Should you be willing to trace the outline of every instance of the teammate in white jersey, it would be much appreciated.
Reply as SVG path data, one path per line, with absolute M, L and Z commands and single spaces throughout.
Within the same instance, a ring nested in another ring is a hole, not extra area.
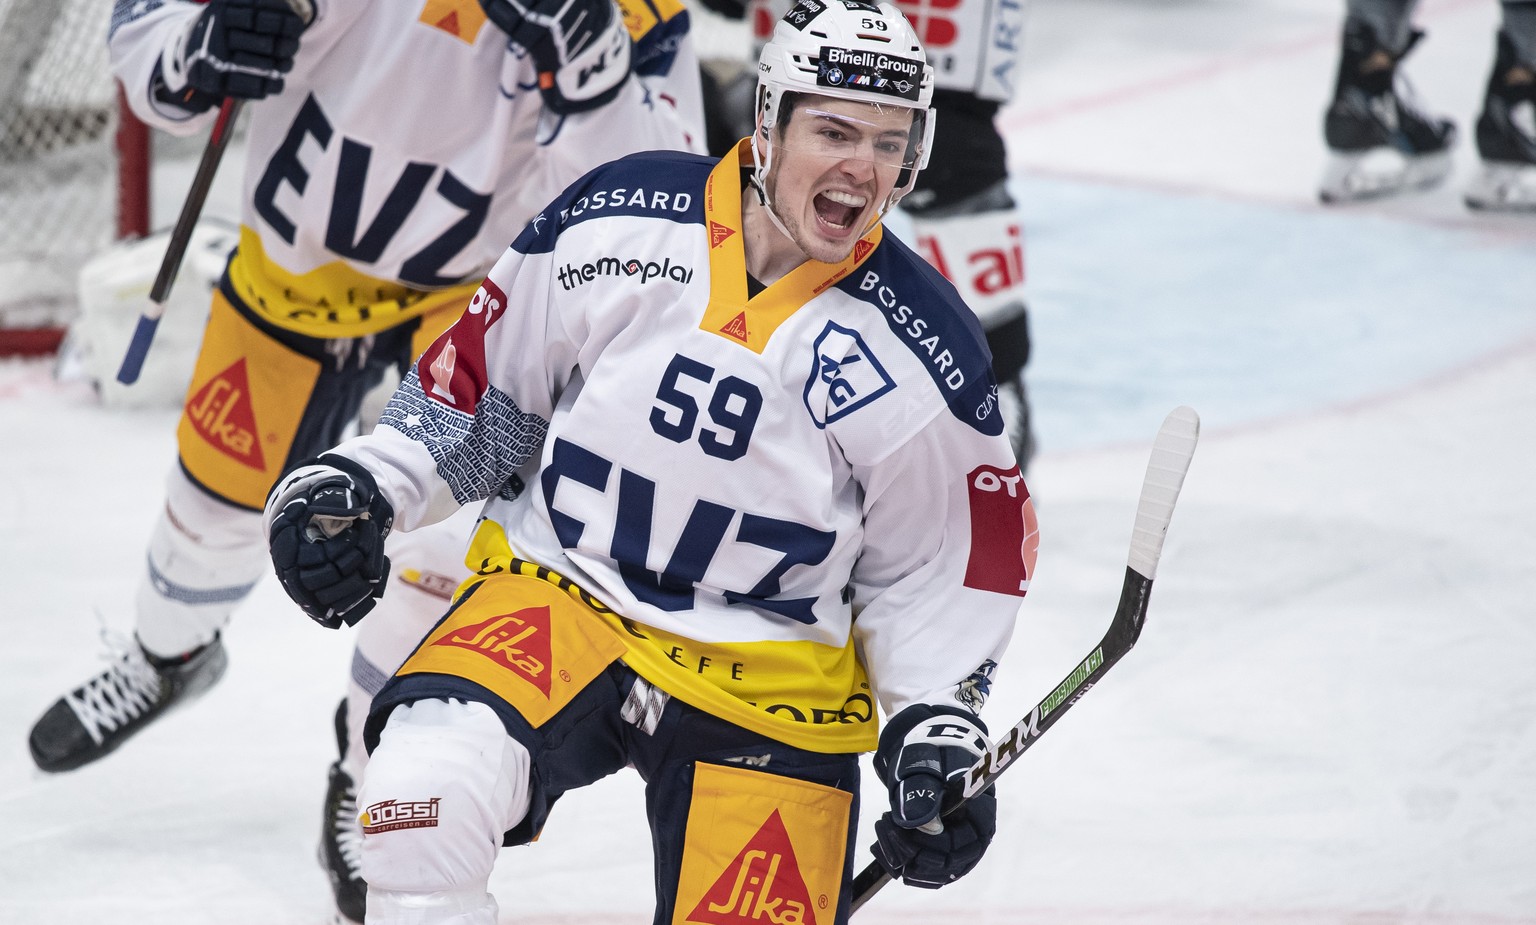
M 473 571 L 444 615 L 376 697 L 365 735 L 374 749 L 360 795 L 368 923 L 493 925 L 498 908 L 486 889 L 499 845 L 531 841 L 562 794 L 632 765 L 643 775 L 656 850 L 656 923 L 764 918 L 835 925 L 848 919 L 859 753 L 872 749 L 892 804 L 877 824 L 876 856 L 905 882 L 937 888 L 975 867 L 995 830 L 995 798 L 987 793 L 922 831 L 944 808 L 945 780 L 969 767 L 986 744 L 980 710 L 1032 575 L 1037 538 L 1033 508 L 1005 434 L 983 331 L 952 285 L 881 227 L 880 217 L 910 189 L 932 146 L 931 69 L 909 24 L 889 5 L 805 0 L 787 15 L 762 53 L 757 131 L 719 162 L 679 152 L 632 155 L 590 172 L 536 216 L 492 269 L 461 316 L 411 368 L 374 430 L 294 469 L 275 486 L 266 506 L 274 564 L 287 592 L 319 623 L 336 627 L 379 594 L 389 529 L 418 530 L 465 504 L 485 502 L 467 560 Z
M 109 39 L 113 68 L 138 116 L 176 135 L 206 131 L 224 98 L 250 99 L 241 233 L 217 292 L 178 432 L 178 453 L 136 598 L 135 640 L 104 671 L 51 706 L 30 732 L 31 753 L 44 771 L 67 771 L 105 755 L 144 726 L 217 681 L 226 661 L 219 631 L 269 565 L 259 514 L 267 492 L 285 468 L 338 442 L 355 420 L 360 399 L 392 367 L 404 367 L 455 319 L 506 244 L 548 198 L 603 161 L 637 150 L 694 147 L 703 130 L 696 58 L 687 36 L 688 16 L 674 0 L 433 0 L 316 0 L 309 20 L 283 0 L 118 0 Z M 429 599 L 399 624 L 413 643 L 440 613 L 440 601 Z M 437 544 L 462 554 L 470 523 Z M 362 888 L 352 882 L 353 914 L 361 918 Z M 351 784 L 333 773 L 332 795 Z

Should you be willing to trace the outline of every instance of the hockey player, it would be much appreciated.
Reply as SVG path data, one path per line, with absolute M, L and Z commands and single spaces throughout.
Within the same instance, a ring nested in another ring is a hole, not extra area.
M 1348 0 L 1334 95 L 1324 119 L 1324 137 L 1330 153 L 1319 193 L 1322 202 L 1333 203 L 1371 198 L 1410 189 L 1434 187 L 1449 175 L 1456 129 L 1452 120 L 1422 112 L 1397 67 L 1424 34 L 1409 25 L 1417 0 Z M 1536 211 L 1536 0 L 1502 0 L 1502 26 L 1495 40 L 1495 56 L 1475 134 L 1481 167 L 1464 194 L 1467 205 L 1476 209 Z
M 953 287 L 881 227 L 880 217 L 912 187 L 932 141 L 932 71 L 909 24 L 889 5 L 801 0 L 763 48 L 755 134 L 718 162 L 682 153 L 635 154 L 589 173 L 536 216 L 492 269 L 462 316 L 410 369 L 375 429 L 293 469 L 274 488 L 266 507 L 274 565 L 286 590 L 314 620 L 332 628 L 371 608 L 388 565 L 383 550 L 391 527 L 416 531 L 459 506 L 485 500 L 467 559 L 475 574 L 375 699 L 365 734 L 373 751 L 359 794 L 368 923 L 494 925 L 498 907 L 486 889 L 499 845 L 531 841 L 560 796 L 632 764 L 644 778 L 656 859 L 656 923 L 757 918 L 839 925 L 848 921 L 859 753 L 872 749 L 891 804 L 877 823 L 876 857 L 906 883 L 938 888 L 974 868 L 995 831 L 995 799 L 989 792 L 932 824 L 945 803 L 945 783 L 987 747 L 979 711 L 1033 571 L 1036 534 L 1032 505 L 1004 430 L 983 333 Z
M 986 330 L 1009 435 L 1022 464 L 1027 466 L 1035 446 L 1024 375 L 1031 348 L 1026 305 L 1023 293 L 1025 279 L 1023 217 L 1009 190 L 1005 143 L 995 123 L 998 110 L 1014 96 L 1027 0 L 959 0 L 946 4 L 901 0 L 896 4 L 914 25 L 935 69 L 934 111 L 940 113 L 946 130 L 935 141 L 930 163 L 900 207 L 910 221 L 915 247 L 929 262 L 955 284 Z M 761 46 L 793 0 L 709 0 L 712 10 L 740 18 L 744 6 L 756 43 Z
M 135 641 L 102 672 L 52 704 L 30 731 L 30 753 L 44 771 L 64 771 L 97 760 L 175 706 L 185 703 L 220 679 L 227 659 L 219 632 L 269 564 L 259 515 L 266 493 L 285 468 L 336 443 L 355 419 L 360 398 L 391 367 L 407 364 L 457 316 L 492 263 L 536 209 L 587 170 L 631 150 L 690 147 L 702 136 L 702 104 L 685 11 L 675 2 L 641 2 L 623 15 L 611 0 L 435 0 L 382 4 L 353 0 L 320 0 L 309 22 L 284 0 L 211 0 L 207 3 L 118 1 L 109 38 L 114 72 L 141 119 L 178 135 L 204 130 L 224 98 L 250 99 L 240 238 L 217 292 L 177 435 L 179 452 L 135 602 Z M 413 642 L 441 611 L 429 600 L 415 619 Z M 462 553 L 468 528 L 439 542 Z

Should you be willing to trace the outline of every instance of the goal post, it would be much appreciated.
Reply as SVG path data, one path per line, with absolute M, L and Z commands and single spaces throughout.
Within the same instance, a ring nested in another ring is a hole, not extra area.
M 141 236 L 149 231 L 150 131 L 129 113 L 109 72 L 106 41 L 113 0 L 0 0 L 0 355 L 51 353 L 76 313 L 76 280 L 80 266 L 115 240 Z

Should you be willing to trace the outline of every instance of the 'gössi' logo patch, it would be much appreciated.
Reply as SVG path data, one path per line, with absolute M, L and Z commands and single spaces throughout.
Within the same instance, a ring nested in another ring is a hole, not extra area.
M 868 90 L 909 100 L 916 101 L 919 97 L 923 63 L 917 60 L 870 51 L 855 51 L 833 46 L 823 46 L 818 57 L 817 86 Z

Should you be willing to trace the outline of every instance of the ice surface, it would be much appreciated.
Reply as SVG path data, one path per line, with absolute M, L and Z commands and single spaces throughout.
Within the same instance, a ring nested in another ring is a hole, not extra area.
M 1450 186 L 1360 208 L 1314 204 L 1322 164 L 1321 115 L 1332 80 L 1342 3 L 1334 0 L 1034 0 L 1019 100 L 1002 115 L 1025 208 L 1035 354 L 1029 373 L 1042 450 L 1030 473 L 1044 531 L 1038 574 L 986 717 L 1002 729 L 1054 686 L 1099 638 L 1114 608 L 1147 450 L 1160 419 L 1178 403 L 1201 411 L 1204 434 L 1165 548 L 1147 627 L 1136 649 L 1002 780 L 1001 834 L 975 874 L 937 894 L 889 886 L 856 922 L 1024 925 L 1510 925 L 1536 917 L 1536 535 L 1536 220 L 1467 213 L 1458 192 L 1477 162 L 1467 138 L 1493 52 L 1494 0 L 1429 0 L 1417 19 L 1430 32 L 1407 66 L 1424 98 L 1464 127 Z M 46 704 L 98 666 L 98 622 L 123 630 L 162 476 L 173 459 L 173 411 L 105 411 L 82 384 L 54 382 L 45 363 L 0 365 L 0 572 L 7 640 L 0 657 L 0 880 L 0 923 L 22 925 L 317 925 L 327 919 L 328 887 L 313 860 L 334 707 L 349 655 L 348 635 L 316 629 L 264 582 L 229 630 L 230 674 L 207 697 L 97 765 L 54 778 L 33 770 L 23 739 Z M 565 800 L 538 846 L 505 851 L 493 883 L 507 923 L 647 923 L 651 876 L 637 780 L 623 775 Z

